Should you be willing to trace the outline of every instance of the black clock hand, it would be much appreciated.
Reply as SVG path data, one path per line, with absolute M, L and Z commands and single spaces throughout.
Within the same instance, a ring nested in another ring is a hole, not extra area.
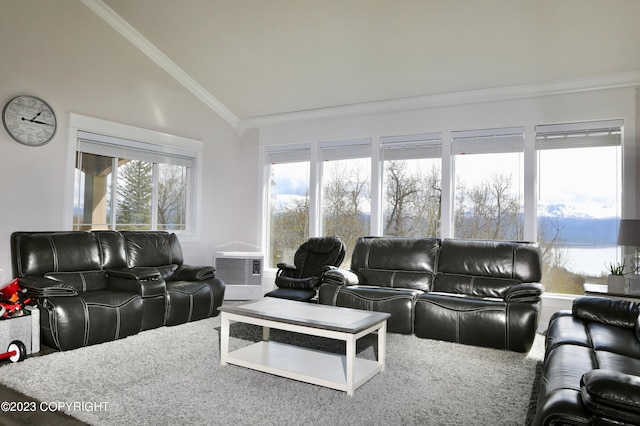
M 41 115 L 42 111 L 41 111 L 38 113 L 30 120 L 28 121 L 34 122 L 35 119 Z
M 33 123 L 46 125 L 51 126 L 53 126 L 53 124 L 47 123 L 46 122 L 30 120 Z

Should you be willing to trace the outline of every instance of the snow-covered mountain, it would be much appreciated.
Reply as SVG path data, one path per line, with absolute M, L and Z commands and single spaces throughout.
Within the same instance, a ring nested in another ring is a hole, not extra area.
M 617 217 L 616 205 L 611 205 L 591 202 L 591 203 L 574 204 L 554 203 L 538 205 L 538 215 L 546 217 L 555 217 L 581 219 L 608 219 Z
M 538 206 L 538 215 L 541 220 L 538 226 L 551 232 L 560 231 L 560 240 L 565 243 L 576 245 L 616 245 L 618 222 L 615 209 L 604 205 L 585 206 L 585 205 L 550 204 Z M 545 226 L 544 220 L 549 221 L 549 226 Z

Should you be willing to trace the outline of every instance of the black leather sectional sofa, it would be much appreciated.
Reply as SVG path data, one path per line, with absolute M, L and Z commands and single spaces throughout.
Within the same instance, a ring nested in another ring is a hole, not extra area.
M 19 277 L 21 285 L 36 299 L 41 312 L 41 334 L 43 343 L 59 350 L 67 350 L 126 337 L 145 330 L 167 325 L 175 325 L 218 315 L 218 308 L 223 302 L 225 284 L 215 276 L 215 269 L 211 266 L 196 267 L 185 265 L 180 244 L 175 234 L 165 232 L 117 231 L 101 231 L 89 232 L 75 231 L 71 232 L 14 232 L 11 237 L 12 265 L 14 277 Z
M 596 297 L 582 297 L 574 300 L 572 310 L 559 311 L 552 316 L 547 332 L 545 357 L 537 404 L 537 411 L 533 425 L 640 425 L 640 310 L 638 304 L 630 301 Z
M 425 238 L 363 237 L 357 240 L 352 256 L 350 270 L 334 268 L 324 273 L 319 291 L 319 303 L 337 306 L 387 312 L 392 313 L 387 325 L 389 332 L 412 334 L 421 337 L 524 352 L 531 348 L 537 330 L 542 291 L 540 250 L 537 243 L 524 242 Z

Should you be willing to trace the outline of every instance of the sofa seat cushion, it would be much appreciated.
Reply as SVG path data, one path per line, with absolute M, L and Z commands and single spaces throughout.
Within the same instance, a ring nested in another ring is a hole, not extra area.
M 583 321 L 575 317 L 569 315 L 567 316 L 560 316 L 551 321 L 546 332 L 546 338 L 545 347 L 547 352 L 560 345 L 577 345 L 591 348 L 591 344 L 590 337 Z
M 429 302 L 440 306 L 447 309 L 464 312 L 472 311 L 493 310 L 499 310 L 504 312 L 506 305 L 504 301 L 498 298 L 491 298 L 469 297 L 463 294 L 458 294 L 442 293 L 433 291 L 435 292 L 422 294 L 418 297 L 418 301 L 423 302 L 429 301 Z
M 398 270 L 378 269 L 362 268 L 357 271 L 358 280 L 360 284 L 365 285 L 384 287 L 402 288 L 415 289 L 425 291 L 430 291 L 433 284 L 434 274 L 429 271 L 414 271 Z
M 415 333 L 418 337 L 449 341 L 480 346 L 485 346 L 503 349 L 513 349 L 510 343 L 511 334 L 508 325 L 507 304 L 500 299 L 474 298 L 469 296 L 440 293 L 426 293 L 417 297 L 415 311 Z
M 46 314 L 41 317 L 41 329 L 44 343 L 61 350 L 75 349 L 80 347 L 114 340 L 136 334 L 140 331 L 142 323 L 142 300 L 139 295 L 127 292 L 100 290 L 80 294 L 76 297 L 52 297 L 42 301 Z
M 589 322 L 587 327 L 594 350 L 598 352 L 601 351 L 611 352 L 629 357 L 640 358 L 640 343 L 636 337 L 634 330 L 630 329 Z
M 631 375 L 640 376 L 640 359 L 637 358 L 606 351 L 596 351 L 595 356 L 598 369 L 608 370 L 620 373 Z
M 316 296 L 316 291 L 313 289 L 284 288 L 283 288 L 279 288 L 269 292 L 264 295 L 267 297 L 272 297 L 305 302 L 310 301 Z
M 166 281 L 166 288 L 167 297 L 166 306 L 165 325 L 175 325 L 206 318 L 212 315 L 215 311 L 213 291 L 207 281 Z
M 634 329 L 618 327 L 602 323 L 583 320 L 575 316 L 561 316 L 554 319 L 547 330 L 546 347 L 547 352 L 560 345 L 578 345 L 590 348 L 593 352 L 598 352 L 602 351 L 640 359 L 640 342 L 636 337 Z
M 80 299 L 84 301 L 88 305 L 102 306 L 106 308 L 118 308 L 123 306 L 140 296 L 133 292 L 101 290 L 97 291 L 87 292 L 79 295 Z
M 497 278 L 460 274 L 438 273 L 435 278 L 433 291 L 473 296 L 480 298 L 498 298 L 503 299 L 508 289 L 513 286 L 521 283 L 521 281 L 513 279 Z
M 563 389 L 569 389 L 576 392 L 580 392 L 580 380 L 583 375 L 597 367 L 597 362 L 591 349 L 583 346 L 565 345 L 560 345 L 555 348 L 546 355 L 542 380 L 545 385 L 547 394 Z
M 363 286 L 358 285 L 356 286 L 344 286 L 339 288 L 335 295 L 335 306 L 390 313 L 391 317 L 387 320 L 388 331 L 393 333 L 408 334 L 413 334 L 414 312 L 415 299 L 424 292 L 419 290 Z

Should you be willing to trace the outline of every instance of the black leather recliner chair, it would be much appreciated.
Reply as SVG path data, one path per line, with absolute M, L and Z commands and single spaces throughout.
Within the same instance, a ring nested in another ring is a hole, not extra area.
M 224 283 L 215 276 L 215 270 L 212 266 L 194 267 L 184 265 L 181 248 L 176 235 L 165 232 L 128 231 L 124 232 L 108 231 L 85 232 L 74 231 L 70 232 L 17 232 L 12 234 L 11 242 L 13 274 L 36 300 L 41 313 L 41 334 L 43 343 L 61 351 L 123 338 L 147 329 L 168 325 L 173 325 L 217 315 L 224 296 Z
M 278 288 L 264 295 L 268 297 L 274 297 L 307 302 L 314 301 L 316 297 L 321 275 L 326 267 L 338 267 L 344 259 L 346 250 L 343 242 L 338 237 L 330 236 L 311 238 L 298 248 L 294 256 L 294 264 L 279 263 L 275 283 Z

